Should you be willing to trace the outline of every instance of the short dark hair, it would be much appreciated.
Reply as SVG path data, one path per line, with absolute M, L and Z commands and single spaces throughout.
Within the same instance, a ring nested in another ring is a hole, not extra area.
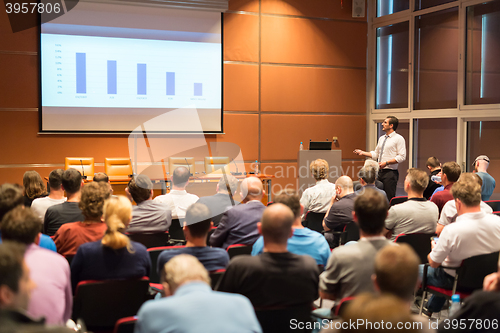
M 173 184 L 177 186 L 182 187 L 189 181 L 190 174 L 189 169 L 183 166 L 178 166 L 174 171 L 172 177 Z
M 377 177 L 377 168 L 371 165 L 366 165 L 359 171 L 358 176 L 360 178 L 365 182 L 368 184 L 373 184 L 375 181 Z
M 447 177 L 448 181 L 452 182 L 456 182 L 459 178 L 461 174 L 461 168 L 459 164 L 453 161 L 449 162 L 447 162 L 443 164 L 442 171 Z
M 62 169 L 54 169 L 56 170 L 52 170 L 49 175 L 49 187 L 52 189 L 60 189 L 60 188 L 62 184 L 62 180 L 64 172 L 64 170 Z
M 386 196 L 380 192 L 370 188 L 366 188 L 364 192 L 357 196 L 355 200 L 354 207 L 358 222 L 359 228 L 368 235 L 376 235 L 381 233 L 384 228 L 388 209 L 388 204 Z
M 396 131 L 398 127 L 399 123 L 399 121 L 397 117 L 390 115 L 391 116 L 387 116 L 386 119 L 389 119 L 389 125 L 393 124 L 393 130 Z
M 147 175 L 140 174 L 136 176 L 131 179 L 128 185 L 128 190 L 134 201 L 138 204 L 149 199 L 151 194 L 151 190 L 153 189 L 153 185 L 151 181 Z
M 5 183 L 7 184 L 0 185 L 0 222 L 1 222 L 5 214 L 14 208 L 24 203 L 24 198 L 21 190 L 18 186 L 11 184 Z
M 19 290 L 19 282 L 23 275 L 23 267 L 25 247 L 21 244 L 14 242 L 6 241 L 0 244 L 0 286 L 5 285 L 14 292 L 17 293 Z
M 211 228 L 211 213 L 209 208 L 205 205 L 201 203 L 195 203 L 187 208 L 185 219 L 186 224 L 192 236 L 197 238 L 206 236 Z
M 63 174 L 62 181 L 62 185 L 67 194 L 69 195 L 77 193 L 81 188 L 81 184 L 82 178 L 81 173 L 77 170 L 73 168 L 68 168 L 70 169 L 65 170 Z
M 2 220 L 1 229 L 3 239 L 15 241 L 28 245 L 34 242 L 36 237 L 41 231 L 42 227 L 42 223 L 36 214 L 29 209 L 21 206 L 18 206 L 6 214 Z
M 427 159 L 426 166 L 430 166 L 431 168 L 435 168 L 440 166 L 441 163 L 440 162 L 438 158 L 433 156 L 434 157 L 430 157 Z
M 109 178 L 107 174 L 103 172 L 98 172 L 100 173 L 95 173 L 93 179 L 94 182 L 103 182 L 107 183 L 109 182 Z
M 274 197 L 273 203 L 281 203 L 289 207 L 296 218 L 300 217 L 301 211 L 300 198 L 295 190 L 283 190 Z

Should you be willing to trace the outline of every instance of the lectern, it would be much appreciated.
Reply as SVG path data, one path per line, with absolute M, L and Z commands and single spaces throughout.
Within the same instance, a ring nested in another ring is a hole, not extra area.
M 323 159 L 327 161 L 329 165 L 328 180 L 331 182 L 335 182 L 342 174 L 342 154 L 341 150 L 302 150 L 298 152 L 298 169 L 299 187 L 298 189 L 299 195 L 302 195 L 303 191 L 309 187 L 315 185 L 316 181 L 312 176 L 309 169 L 309 166 L 311 162 L 317 159 Z

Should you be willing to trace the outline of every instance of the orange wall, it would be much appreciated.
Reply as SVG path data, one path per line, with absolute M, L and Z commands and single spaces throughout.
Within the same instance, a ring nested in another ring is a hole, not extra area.
M 353 167 L 359 167 L 361 160 L 351 152 L 355 148 L 365 148 L 366 136 L 366 66 L 367 26 L 366 19 L 351 18 L 351 0 L 344 0 L 342 9 L 339 1 L 323 0 L 229 0 L 229 12 L 224 14 L 224 135 L 207 135 L 207 141 L 230 142 L 239 145 L 248 168 L 253 161 L 258 160 L 270 171 L 286 170 L 295 166 L 300 141 L 323 140 L 337 136 L 339 141 L 335 148 L 343 151 L 343 166 L 351 176 Z M 63 166 L 65 156 L 94 156 L 96 164 L 96 172 L 103 171 L 104 158 L 129 156 L 127 135 L 38 135 L 38 70 L 37 29 L 12 34 L 5 11 L 0 12 L 0 141 L 0 182 L 21 182 L 23 172 L 34 168 L 44 177 L 54 168 Z M 273 183 L 273 193 L 285 186 L 296 187 L 295 172 L 281 172 Z M 153 140 L 168 140 L 160 137 Z

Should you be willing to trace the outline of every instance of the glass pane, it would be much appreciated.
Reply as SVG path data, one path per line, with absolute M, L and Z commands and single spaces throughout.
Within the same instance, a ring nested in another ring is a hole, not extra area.
M 500 0 L 497 0 L 489 3 L 467 7 L 467 31 L 466 86 L 465 95 L 466 97 L 465 104 L 489 104 L 500 103 L 500 68 L 500 46 L 499 42 L 500 38 Z
M 466 169 L 470 172 L 474 170 L 472 164 L 477 156 L 482 155 L 487 155 L 490 160 L 489 168 L 486 170 L 496 181 L 496 186 L 492 196 L 491 195 L 490 200 L 500 200 L 500 149 L 497 148 L 500 146 L 500 121 L 470 121 L 468 125 L 467 150 Z
M 433 156 L 438 158 L 441 163 L 452 161 L 456 161 L 457 135 L 457 118 L 436 118 L 434 119 L 414 119 L 414 150 L 414 163 L 415 167 L 427 171 L 426 163 L 428 158 Z M 440 140 L 437 145 L 436 138 L 448 138 L 445 140 Z
M 415 3 L 415 10 L 420 10 L 443 4 L 444 4 L 456 1 L 457 0 L 416 0 Z
M 458 20 L 458 8 L 450 9 L 416 17 L 415 20 L 415 49 L 414 108 L 415 110 L 430 109 L 457 108 L 458 52 L 458 41 L 459 37 Z
M 396 132 L 402 136 L 405 140 L 406 148 L 406 152 L 407 156 L 405 161 L 404 161 L 398 165 L 399 176 L 398 181 L 396 192 L 396 196 L 403 196 L 407 195 L 404 189 L 404 181 L 406 174 L 407 169 L 408 171 L 409 165 L 409 161 L 410 157 L 408 156 L 409 152 L 409 122 L 406 120 L 399 120 L 399 124 Z M 382 131 L 382 123 L 377 123 L 377 140 L 381 136 L 386 134 Z
M 400 23 L 383 27 L 377 29 L 377 69 L 376 73 L 377 77 L 376 92 L 376 109 L 399 108 L 408 108 L 408 68 L 409 58 L 408 54 L 409 40 L 409 22 Z
M 377 17 L 388 15 L 405 10 L 409 9 L 409 0 L 378 0 L 377 3 Z

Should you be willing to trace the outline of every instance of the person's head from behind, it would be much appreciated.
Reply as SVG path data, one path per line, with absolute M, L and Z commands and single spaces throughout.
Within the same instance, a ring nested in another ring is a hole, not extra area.
M 115 250 L 127 247 L 128 251 L 132 253 L 133 252 L 129 238 L 124 233 L 132 217 L 132 206 L 129 200 L 124 196 L 114 196 L 116 197 L 111 197 L 105 201 L 103 209 L 103 218 L 108 228 L 102 240 L 102 244 Z
M 1 225 L 2 239 L 5 240 L 15 241 L 27 245 L 29 245 L 37 241 L 42 228 L 42 223 L 36 214 L 29 209 L 22 206 L 18 206 L 10 211 L 3 217 Z
M 386 219 L 388 210 L 388 205 L 386 196 L 379 191 L 367 187 L 364 192 L 355 198 L 353 218 L 358 225 L 362 233 L 366 235 L 380 235 L 384 229 Z
M 426 167 L 431 171 L 435 169 L 440 168 L 441 164 L 438 158 L 433 156 L 434 157 L 429 157 L 426 162 Z
M 488 169 L 490 161 L 489 157 L 485 155 L 481 155 L 477 157 L 474 162 L 474 170 L 477 172 L 481 171 L 482 172 L 486 172 L 487 168 Z
M 477 175 L 470 173 L 463 173 L 457 182 L 455 182 L 451 188 L 451 193 L 455 200 L 458 214 L 461 215 L 462 211 L 467 208 L 479 207 L 481 202 L 481 186 L 477 179 L 478 177 Z
M 188 168 L 183 166 L 178 166 L 174 171 L 172 177 L 172 181 L 174 186 L 181 188 L 185 188 L 189 180 L 190 174 L 190 172 Z
M 6 183 L 7 184 L 0 185 L 0 223 L 4 216 L 4 215 L 14 208 L 24 203 L 23 193 L 19 187 L 15 185 Z
M 233 196 L 234 196 L 237 190 L 238 184 L 239 182 L 234 176 L 230 175 L 226 175 L 221 177 L 217 186 L 217 191 L 218 193 L 229 194 L 229 193 Z
M 348 194 L 353 193 L 353 183 L 352 179 L 348 176 L 342 176 L 337 179 L 335 183 L 336 187 L 336 194 L 338 198 L 342 198 L 344 196 Z
M 31 199 L 39 197 L 47 194 L 46 190 L 45 185 L 42 178 L 38 172 L 34 171 L 26 171 L 23 176 L 23 183 L 24 191 L 26 196 Z
M 445 176 L 449 184 L 457 181 L 459 178 L 461 174 L 461 169 L 459 164 L 453 161 L 451 162 L 447 162 L 443 164 L 442 171 L 443 176 Z
M 209 208 L 205 205 L 201 203 L 195 203 L 188 207 L 186 212 L 185 221 L 184 231 L 187 239 L 197 238 L 201 238 L 206 239 L 208 233 L 210 229 L 213 224 L 211 218 L 211 212 Z
M 413 299 L 414 292 L 417 286 L 418 278 L 418 267 L 420 263 L 420 259 L 412 248 L 407 244 L 402 243 L 398 246 L 386 246 L 377 253 L 375 260 L 374 282 L 377 289 L 384 293 L 388 293 L 398 297 L 405 301 L 409 301 Z
M 263 235 L 265 248 L 268 244 L 283 245 L 286 247 L 288 239 L 293 235 L 292 225 L 295 219 L 294 215 L 290 209 L 290 208 L 283 204 L 279 203 L 275 203 L 265 209 L 261 221 L 257 225 L 259 232 Z
M 328 178 L 328 174 L 329 166 L 327 161 L 323 159 L 316 159 L 310 163 L 310 171 L 313 177 L 318 181 L 324 179 Z
M 370 185 L 374 184 L 377 177 L 377 173 L 378 169 L 373 166 L 369 165 L 365 166 L 359 171 L 358 176 L 364 183 Z
M 94 182 L 98 182 L 109 183 L 109 178 L 107 174 L 103 172 L 98 172 L 100 173 L 95 173 L 93 179 Z
M 259 200 L 263 197 L 264 193 L 262 182 L 259 178 L 255 177 L 249 177 L 244 179 L 241 183 L 240 188 L 240 195 L 244 202 L 247 202 L 253 200 Z
M 86 220 L 96 221 L 100 221 L 103 214 L 103 208 L 105 200 L 109 198 L 110 196 L 109 188 L 107 183 L 92 182 L 84 185 L 81 192 L 81 197 L 80 201 L 78 205 L 84 215 Z
M 283 190 L 274 197 L 273 203 L 280 203 L 285 205 L 289 208 L 290 208 L 293 214 L 294 214 L 294 218 L 297 219 L 301 217 L 303 207 L 300 203 L 300 198 L 295 190 Z
M 25 263 L 23 258 L 25 249 L 24 245 L 14 242 L 3 242 L 0 246 L 0 309 L 5 309 L 21 311 L 26 311 L 28 308 L 31 292 L 36 286 L 34 282 L 30 278 L 30 274 L 29 269 Z
M 429 177 L 425 171 L 415 168 L 411 168 L 407 170 L 407 175 L 404 182 L 404 189 L 407 193 L 409 192 L 413 192 L 422 196 L 425 189 L 426 189 L 429 181 Z
M 68 196 L 74 195 L 74 194 L 78 193 L 81 189 L 82 182 L 82 178 L 81 173 L 77 170 L 73 168 L 66 169 L 63 174 L 62 185 Z
M 188 254 L 181 254 L 174 257 L 167 262 L 164 267 L 161 278 L 165 293 L 168 296 L 174 294 L 179 287 L 187 283 L 196 282 L 201 282 L 210 285 L 210 280 L 209 273 L 197 258 Z
M 140 174 L 136 176 L 131 179 L 126 189 L 126 191 L 132 198 L 137 204 L 141 203 L 148 200 L 151 200 L 153 195 L 153 185 L 151 181 L 148 176 Z
M 57 190 L 55 191 L 61 190 L 62 182 L 64 171 L 63 169 L 55 169 L 50 172 L 49 177 L 49 186 L 51 190 Z

